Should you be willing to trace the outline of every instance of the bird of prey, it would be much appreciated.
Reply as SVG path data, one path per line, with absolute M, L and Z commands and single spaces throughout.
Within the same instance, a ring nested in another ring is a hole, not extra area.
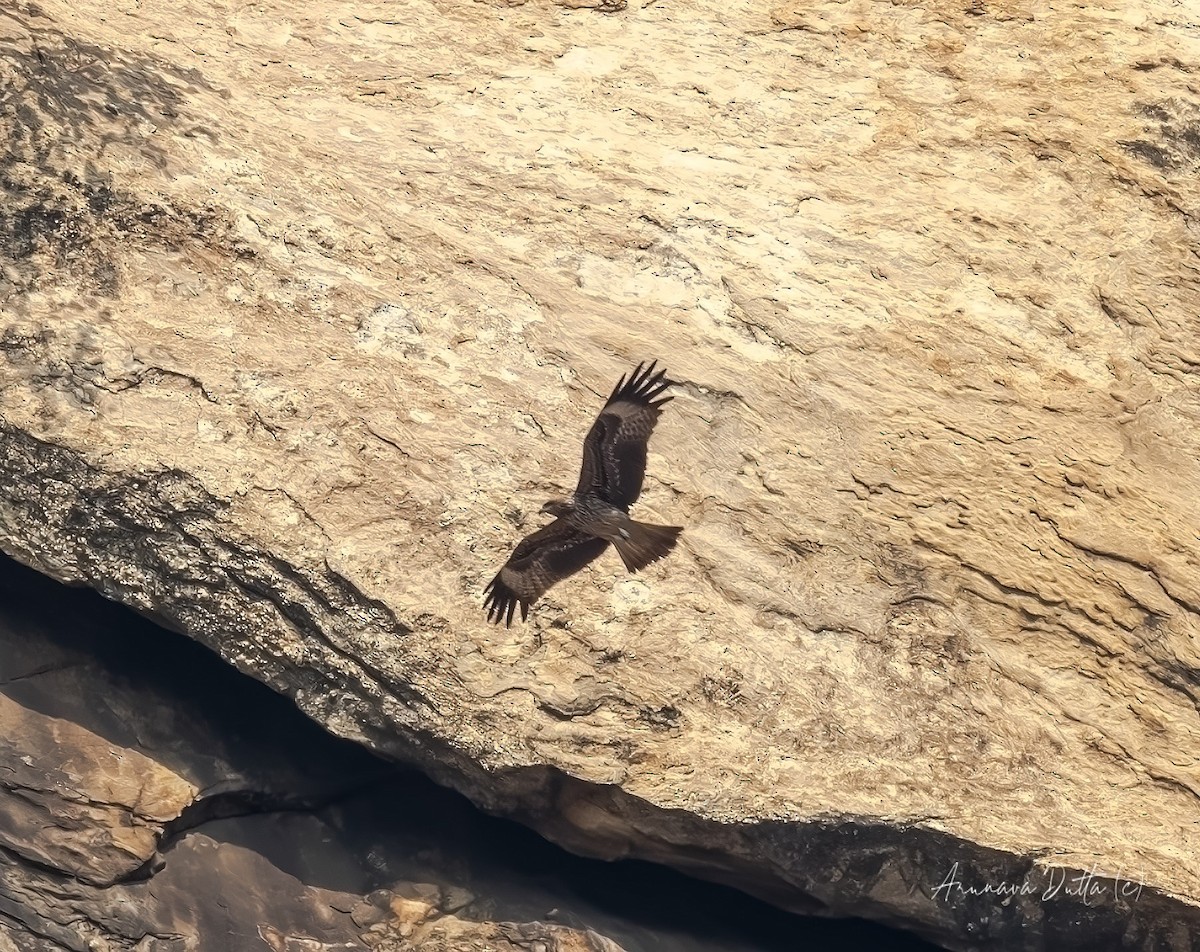
M 598 557 L 612 543 L 631 574 L 666 555 L 674 548 L 683 527 L 655 525 L 632 520 L 628 511 L 641 492 L 647 461 L 647 443 L 664 405 L 674 397 L 662 395 L 671 382 L 653 360 L 648 367 L 640 362 L 628 379 L 621 377 L 585 438 L 581 474 L 574 494 L 568 499 L 550 499 L 540 511 L 556 517 L 553 522 L 523 539 L 485 591 L 488 620 L 510 626 L 518 604 L 523 622 L 531 605 L 551 586 L 578 571 Z

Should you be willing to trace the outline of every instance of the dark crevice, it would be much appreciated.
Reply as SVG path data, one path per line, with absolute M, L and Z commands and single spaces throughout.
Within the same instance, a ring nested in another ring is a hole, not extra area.
M 156 852 L 141 866 L 114 880 L 113 885 L 146 882 L 165 866 L 167 853 L 184 837 L 217 821 L 284 814 L 315 814 L 367 792 L 383 782 L 403 775 L 403 769 L 381 764 L 378 778 L 321 796 L 295 796 L 284 792 L 244 789 L 231 790 L 202 795 L 186 806 L 180 814 L 165 824 L 157 838 Z

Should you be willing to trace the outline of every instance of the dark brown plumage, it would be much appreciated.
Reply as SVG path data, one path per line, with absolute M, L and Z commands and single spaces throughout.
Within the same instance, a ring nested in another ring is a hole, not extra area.
M 613 543 L 629 571 L 634 572 L 669 553 L 675 546 L 681 527 L 652 525 L 631 520 L 627 511 L 641 492 L 646 466 L 648 441 L 664 405 L 674 398 L 662 395 L 671 383 L 653 361 L 648 367 L 640 363 L 629 378 L 621 377 L 584 440 L 581 474 L 574 494 L 570 500 L 551 500 L 541 510 L 559 518 L 524 539 L 484 592 L 489 621 L 511 625 L 518 604 L 524 621 L 532 604 L 552 585 L 582 569 Z

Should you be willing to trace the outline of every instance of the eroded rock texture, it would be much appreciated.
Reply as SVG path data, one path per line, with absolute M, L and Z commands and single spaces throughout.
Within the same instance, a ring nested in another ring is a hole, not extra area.
M 1200 27 L 1174 3 L 825 2 L 459 3 L 206 4 L 79 0 L 10 6 L 0 16 L 4 209 L 0 400 L 0 545 L 26 562 L 160 616 L 284 693 L 332 730 L 411 764 L 584 853 L 650 858 L 727 880 L 789 907 L 896 921 L 961 948 L 1192 948 L 1200 917 L 1200 646 L 1198 167 Z M 671 561 L 631 580 L 608 557 L 550 594 L 527 625 L 507 631 L 484 625 L 479 593 L 548 493 L 572 484 L 581 436 L 614 378 L 643 356 L 661 356 L 681 386 L 655 438 L 641 514 L 689 527 Z M 1017 897 L 937 890 L 954 869 L 966 887 L 1023 889 Z M 1053 885 L 1076 871 L 1097 872 L 1098 892 Z

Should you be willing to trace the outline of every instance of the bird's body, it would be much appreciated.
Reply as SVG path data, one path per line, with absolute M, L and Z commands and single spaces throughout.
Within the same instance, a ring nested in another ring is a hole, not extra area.
M 591 494 L 575 495 L 565 500 L 555 500 L 545 505 L 542 511 L 564 519 L 570 526 L 590 535 L 612 541 L 629 537 L 627 524 L 631 521 L 627 511 Z
M 674 398 L 660 396 L 670 383 L 653 362 L 645 370 L 640 363 L 627 382 L 622 376 L 586 437 L 580 479 L 572 497 L 548 501 L 541 511 L 557 517 L 554 522 L 525 538 L 487 588 L 485 604 L 490 620 L 510 624 L 518 604 L 524 621 L 530 607 L 551 585 L 579 570 L 599 556 L 611 542 L 629 570 L 634 573 L 674 549 L 681 527 L 651 525 L 630 519 L 629 508 L 640 494 L 646 466 L 647 443 L 663 405 Z

